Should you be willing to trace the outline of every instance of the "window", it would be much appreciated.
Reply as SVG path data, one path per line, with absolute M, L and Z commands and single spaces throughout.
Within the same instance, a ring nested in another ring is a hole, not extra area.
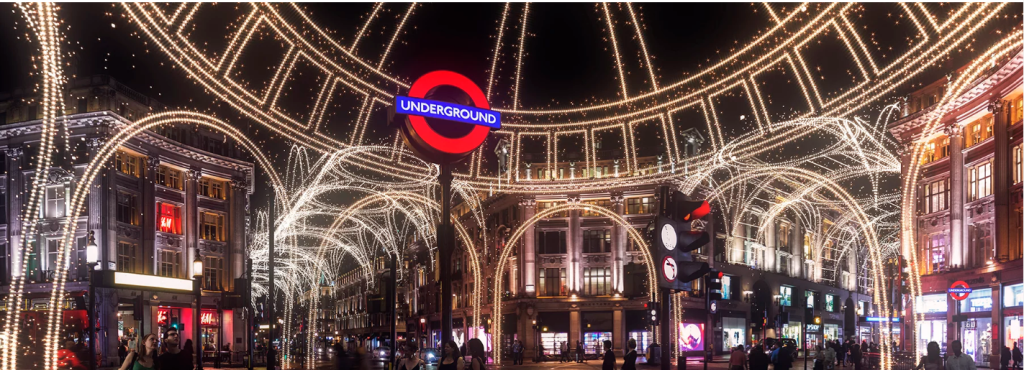
M 222 199 L 226 198 L 225 186 L 224 182 L 213 179 L 207 178 L 203 178 L 198 182 L 199 188 L 199 194 L 212 198 Z
M 1010 101 L 1012 101 L 1010 109 L 1010 118 L 1009 125 L 1013 125 L 1021 121 L 1024 116 L 1024 100 L 1024 95 L 1020 95 Z
M 721 291 L 721 295 L 723 300 L 727 300 L 731 299 L 732 286 L 731 282 L 732 278 L 728 275 L 724 275 L 721 279 L 721 284 L 722 286 Z
M 1013 159 L 1012 182 L 1015 184 L 1024 181 L 1024 145 L 1018 145 L 1013 148 Z
M 163 186 L 175 189 L 182 189 L 182 171 L 166 166 L 160 166 L 157 171 L 156 177 L 157 183 Z
M 88 111 L 88 99 L 79 99 L 77 102 L 77 112 L 80 113 L 84 113 Z
M 133 225 L 138 225 L 137 195 L 127 192 L 119 191 L 117 196 L 116 213 L 116 220 L 119 222 L 125 223 Z
M 115 157 L 115 165 L 117 170 L 121 172 L 132 176 L 139 177 L 140 175 L 139 168 L 140 170 L 141 157 L 130 154 L 127 152 L 122 150 L 118 150 Z
M 949 181 L 948 179 L 941 179 L 925 185 L 923 193 L 924 197 L 924 207 L 925 213 L 932 213 L 948 209 L 949 203 L 949 197 L 950 189 L 948 185 Z
M 611 280 L 610 267 L 597 267 L 593 268 L 583 268 L 583 275 L 584 289 L 583 294 L 595 296 L 600 295 L 607 295 L 611 294 Z
M 965 126 L 964 130 L 965 130 L 964 140 L 966 141 L 965 148 L 968 148 L 980 143 L 992 136 L 993 130 L 993 116 L 988 115 Z
M 969 169 L 969 201 L 976 200 L 987 196 L 992 193 L 991 186 L 992 185 L 991 178 L 992 158 L 986 161 L 974 166 Z
M 117 271 L 131 273 L 135 273 L 136 259 L 136 253 L 137 247 L 135 244 L 121 241 L 117 245 L 117 258 L 116 265 Z
M 203 266 L 204 290 L 213 290 L 218 291 L 222 290 L 221 281 L 224 275 L 224 258 L 216 257 L 205 256 L 203 259 Z
M 566 231 L 542 231 L 537 233 L 537 236 L 535 242 L 536 254 L 564 254 L 567 252 L 566 247 Z
M 538 276 L 538 295 L 545 296 L 564 296 L 566 292 L 565 286 L 566 274 L 566 270 L 563 268 L 540 268 Z
M 804 240 L 804 256 L 805 260 L 814 260 L 813 250 L 811 246 L 811 241 L 812 237 L 810 233 L 805 233 Z
M 44 280 L 48 281 L 52 280 L 52 275 L 57 269 L 57 262 L 60 256 L 59 250 L 60 246 L 60 239 L 48 239 L 46 243 L 47 247 L 46 253 L 45 270 L 46 277 Z
M 805 290 L 805 295 L 806 307 L 809 308 L 813 309 L 815 308 L 816 300 L 816 292 L 808 290 L 806 292 Z
M 584 230 L 583 235 L 584 238 L 583 243 L 583 253 L 609 253 L 611 244 L 610 234 L 610 230 Z
M 780 305 L 788 307 L 792 305 L 792 286 L 780 286 Z
M 547 209 L 555 207 L 563 204 L 565 202 L 537 202 L 537 213 L 540 213 Z M 567 212 L 562 211 L 560 212 L 555 212 L 546 217 L 568 217 Z
M 924 151 L 921 162 L 922 165 L 942 159 L 949 155 L 949 138 L 945 136 L 937 138 L 926 144 L 925 143 Z
M 978 224 L 973 224 L 969 226 L 969 237 L 972 262 L 974 266 L 980 266 L 990 261 L 994 261 L 994 247 L 991 223 L 980 223 Z
M 157 225 L 159 231 L 163 232 L 179 234 L 182 234 L 181 225 L 181 212 L 180 207 L 173 204 L 165 203 L 157 203 L 158 216 Z
M 181 252 L 169 250 L 160 250 L 158 256 L 158 275 L 166 277 L 177 278 L 181 277 Z
M 787 222 L 780 222 L 778 225 L 778 229 L 776 233 L 776 248 L 783 251 L 788 253 L 792 253 L 790 245 L 791 234 L 792 226 Z
M 836 312 L 835 305 L 836 296 L 831 294 L 826 294 L 825 297 L 825 310 L 828 312 Z
M 653 197 L 640 197 L 638 198 L 627 198 L 627 214 L 642 214 L 651 213 L 653 202 Z
M 65 217 L 66 213 L 65 200 L 65 187 L 63 186 L 46 187 L 44 217 L 51 218 L 56 218 Z
M 596 211 L 592 210 L 595 206 L 604 208 L 612 211 L 613 212 L 615 211 L 612 207 L 609 199 L 601 199 L 597 200 L 591 200 L 583 201 L 584 207 L 585 207 L 581 215 L 585 217 L 590 217 L 601 216 Z M 590 207 L 585 206 L 589 205 Z
M 1004 307 L 1017 307 L 1024 306 L 1024 284 L 1017 284 L 1015 285 L 1010 285 L 1004 286 L 1003 291 L 1003 303 Z
M 224 215 L 210 212 L 201 212 L 201 220 L 202 230 L 201 237 L 206 240 L 220 241 L 224 241 Z
M 926 262 L 922 266 L 922 274 L 928 274 L 943 271 L 945 267 L 946 235 L 941 233 L 928 236 L 925 242 L 924 258 Z

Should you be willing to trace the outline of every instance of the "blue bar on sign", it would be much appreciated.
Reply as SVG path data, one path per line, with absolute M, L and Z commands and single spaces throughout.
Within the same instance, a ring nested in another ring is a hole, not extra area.
M 971 288 L 949 288 L 947 289 L 948 293 L 970 293 L 974 290 Z
M 496 129 L 500 129 L 501 125 L 501 117 L 499 112 L 475 107 L 443 102 L 403 96 L 396 96 L 396 113 L 410 115 L 414 115 L 460 122 L 477 125 L 482 125 Z
M 870 317 L 866 317 L 866 321 L 869 322 L 882 322 L 886 321 L 887 318 L 883 317 L 872 317 L 868 316 Z M 890 322 L 898 322 L 900 321 L 900 317 L 892 317 Z

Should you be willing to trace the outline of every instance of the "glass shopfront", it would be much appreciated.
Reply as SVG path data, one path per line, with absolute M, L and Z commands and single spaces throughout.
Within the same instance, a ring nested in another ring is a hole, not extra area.
M 585 354 L 593 354 L 604 353 L 603 346 L 603 342 L 606 340 L 612 340 L 612 332 L 584 332 Z M 576 345 L 571 343 L 570 347 L 574 347 Z
M 824 324 L 824 340 L 827 341 L 837 340 L 842 338 L 841 332 L 838 324 Z
M 561 343 L 564 342 L 568 343 L 568 333 L 564 332 L 543 332 L 540 334 L 541 340 L 541 344 L 543 347 L 543 353 L 548 356 L 559 356 L 561 355 L 560 351 Z
M 946 336 L 947 320 L 923 320 L 917 322 L 918 340 L 916 347 L 918 352 L 918 356 L 926 356 L 927 344 L 933 341 L 939 344 L 942 353 L 946 352 L 947 337 Z
M 990 312 L 993 306 L 992 293 L 992 289 L 976 289 L 965 299 L 959 302 L 961 312 Z
M 969 355 L 973 358 L 978 366 L 988 366 L 993 347 L 992 338 L 992 323 L 991 318 L 977 318 L 975 319 L 970 319 L 962 323 L 961 332 L 964 353 Z
M 1017 316 L 1010 316 L 1004 318 L 1005 336 L 1004 341 L 1004 346 L 1012 348 L 1015 342 L 1019 348 L 1024 348 L 1024 316 Z
M 792 324 L 783 324 L 782 333 L 782 338 L 794 339 L 797 344 L 797 348 L 803 348 L 802 343 L 804 342 L 804 338 L 802 336 L 801 324 L 797 323 Z
M 219 350 L 219 318 L 216 310 L 202 310 L 200 316 L 201 338 L 203 351 L 205 352 L 209 352 L 209 356 L 204 353 L 204 357 L 213 357 L 215 351 Z
M 947 294 L 929 294 L 927 295 L 919 296 L 915 297 L 915 302 L 916 312 L 921 313 L 946 313 L 948 308 L 947 301 Z
M 728 353 L 730 349 L 740 345 L 746 345 L 746 319 L 742 318 L 722 317 L 723 339 L 722 347 L 720 349 Z
M 816 346 L 822 344 L 822 333 L 821 335 L 822 329 L 821 325 L 817 324 L 807 324 L 807 343 L 808 355 L 813 357 L 816 353 Z
M 858 326 L 858 333 L 856 338 L 857 342 L 862 342 L 866 341 L 870 342 L 872 339 L 872 328 L 869 326 Z
M 1017 285 L 1004 286 L 1003 291 L 1003 307 L 1015 307 L 1024 306 L 1024 284 L 1015 284 Z
M 630 331 L 629 334 L 629 338 L 634 339 L 637 344 L 636 350 L 638 354 L 646 354 L 646 350 L 651 343 L 653 343 L 653 337 L 652 332 L 648 331 Z M 627 348 L 624 344 L 623 348 Z

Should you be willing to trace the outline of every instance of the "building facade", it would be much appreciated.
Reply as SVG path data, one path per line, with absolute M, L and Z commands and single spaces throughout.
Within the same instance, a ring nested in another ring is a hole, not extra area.
M 914 239 L 904 254 L 916 253 L 923 295 L 906 302 L 925 317 L 916 323 L 918 352 L 924 351 L 928 342 L 936 341 L 945 349 L 947 343 L 958 338 L 979 366 L 997 368 L 1002 347 L 1024 346 L 1024 316 L 1024 285 L 1022 281 L 1022 176 L 1024 169 L 1022 162 L 1022 68 L 1024 53 L 1019 52 L 996 62 L 955 101 L 952 109 L 940 117 L 935 117 L 936 104 L 944 93 L 947 80 L 938 81 L 910 95 L 902 118 L 889 126 L 889 130 L 904 147 L 903 162 L 903 185 L 908 186 L 916 181 L 918 198 L 915 207 Z M 910 143 L 926 142 L 918 178 L 912 180 L 906 172 L 912 162 Z M 956 281 L 962 281 L 974 290 L 966 299 L 959 301 L 946 292 Z M 924 126 L 937 118 L 941 129 L 925 138 Z
M 102 366 L 116 365 L 118 341 L 134 339 L 148 333 L 159 334 L 169 326 L 179 327 L 185 339 L 197 338 L 211 352 L 230 343 L 232 350 L 245 350 L 246 326 L 243 311 L 224 298 L 236 288 L 236 278 L 244 277 L 245 243 L 253 165 L 239 159 L 238 150 L 225 142 L 223 135 L 190 126 L 167 126 L 145 132 L 126 141 L 90 185 L 79 180 L 99 149 L 133 120 L 164 107 L 157 102 L 108 77 L 98 76 L 71 81 L 67 86 L 66 116 L 57 123 L 66 127 L 66 145 L 60 145 L 45 185 L 42 210 L 36 234 L 26 235 L 21 213 L 34 176 L 41 123 L 36 101 L 30 96 L 6 95 L 0 104 L 0 142 L 3 153 L 1 232 L 4 236 L 0 261 L 0 291 L 6 297 L 21 269 L 13 269 L 28 258 L 22 318 L 23 345 L 40 345 L 30 338 L 39 338 L 45 328 L 31 324 L 44 316 L 57 264 L 57 249 L 63 223 L 79 223 L 70 259 L 66 289 L 71 297 L 64 310 L 65 331 L 60 341 L 83 341 L 89 326 L 86 312 L 90 276 L 85 253 L 90 233 L 99 249 L 99 261 L 96 274 L 97 346 Z M 202 259 L 202 307 L 196 307 L 192 286 L 194 259 Z M 72 193 L 84 185 L 92 188 L 83 211 L 74 215 L 69 200 Z M 193 325 L 194 311 L 201 309 L 199 330 Z M 22 250 L 26 238 L 31 247 Z

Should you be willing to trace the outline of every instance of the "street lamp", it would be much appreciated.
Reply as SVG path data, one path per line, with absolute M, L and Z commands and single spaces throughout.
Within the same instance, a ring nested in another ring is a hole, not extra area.
M 89 327 L 89 349 L 90 357 L 88 361 L 89 370 L 95 370 L 97 367 L 96 360 L 95 337 L 96 316 L 95 291 L 95 282 L 96 278 L 95 269 L 99 262 L 99 251 L 94 236 L 94 231 L 90 230 L 88 233 L 88 243 L 86 247 L 86 257 L 89 274 L 89 305 L 88 309 Z
M 200 327 L 200 321 L 202 298 L 203 262 L 201 258 L 198 254 L 193 262 L 193 287 L 196 300 L 196 308 L 194 312 L 194 319 L 193 328 L 194 332 L 193 336 L 195 344 L 196 361 L 197 365 L 196 370 L 203 370 L 202 356 L 203 351 Z

